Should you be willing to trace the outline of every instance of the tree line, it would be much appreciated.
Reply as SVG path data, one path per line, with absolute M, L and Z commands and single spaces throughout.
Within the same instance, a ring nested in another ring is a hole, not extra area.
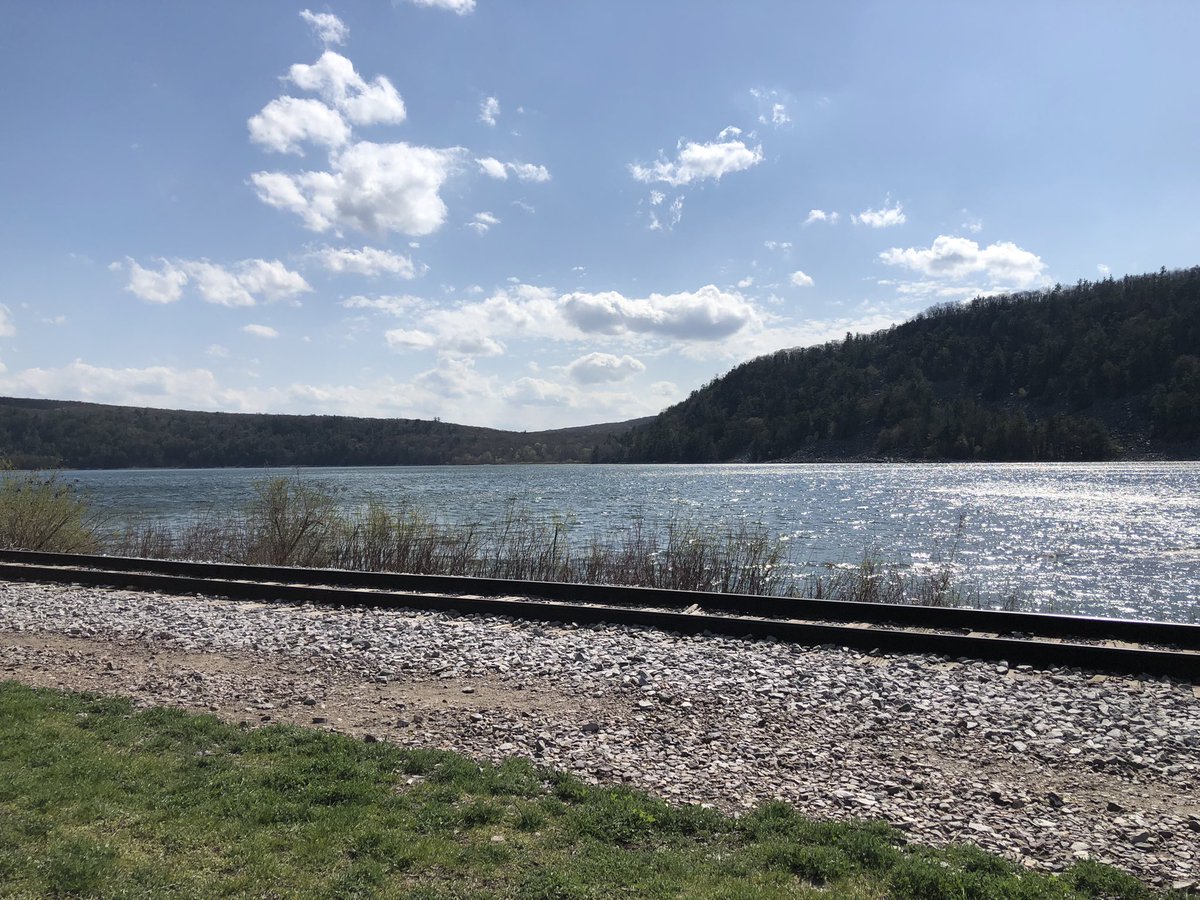
M 17 468 L 66 468 L 340 466 L 591 462 L 595 446 L 614 433 L 628 430 L 631 423 L 599 425 L 539 432 L 513 432 L 423 420 L 258 414 L 239 414 L 139 408 L 64 401 L 0 398 L 0 455 Z

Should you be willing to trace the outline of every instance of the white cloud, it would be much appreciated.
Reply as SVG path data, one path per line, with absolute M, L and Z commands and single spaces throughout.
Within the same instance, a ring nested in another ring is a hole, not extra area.
M 752 276 L 748 276 L 741 279 L 736 283 L 736 287 L 743 289 L 751 287 L 755 282 L 755 278 Z
M 813 286 L 814 282 L 811 276 L 798 269 L 789 276 L 790 283 L 794 286 L 801 287 L 809 287 Z
M 368 297 L 361 295 L 356 295 L 341 301 L 340 305 L 349 309 L 367 309 L 381 312 L 398 317 L 406 314 L 422 304 L 421 299 L 410 295 L 388 295 L 373 297 Z
M 381 124 L 398 124 L 406 119 L 406 109 L 402 99 L 390 81 L 385 76 L 378 76 L 370 82 L 365 81 L 355 70 L 349 59 L 331 50 L 326 50 L 314 65 L 296 64 L 289 69 L 289 79 L 300 88 L 320 94 L 325 101 L 338 109 L 353 123 L 358 125 Z
M 68 365 L 54 369 L 32 368 L 0 377 L 0 391 L 9 395 L 115 403 L 139 406 L 220 408 L 225 405 L 212 373 L 203 369 L 181 371 L 164 367 L 132 368 L 117 369 L 93 366 L 78 359 Z
M 804 223 L 806 225 L 821 222 L 826 222 L 832 224 L 836 223 L 840 217 L 839 212 L 829 212 L 819 209 L 811 209 Z
M 679 141 L 677 158 L 673 161 L 662 158 L 650 165 L 630 164 L 629 169 L 635 180 L 648 183 L 660 182 L 679 187 L 704 179 L 718 180 L 725 175 L 750 168 L 763 160 L 762 146 L 748 147 L 741 139 L 703 143 Z
M 489 96 L 481 102 L 479 117 L 479 121 L 491 126 L 495 126 L 500 112 L 500 104 L 497 98 L 493 96 Z
M 459 15 L 465 15 L 471 13 L 475 8 L 476 0 L 408 0 L 418 6 L 429 8 L 437 8 L 447 10 L 455 13 Z
M 336 273 L 354 273 L 372 277 L 385 273 L 406 279 L 413 279 L 417 273 L 412 258 L 381 249 L 370 247 L 364 247 L 360 249 L 325 247 L 312 254 L 327 270 Z
M 145 301 L 164 304 L 178 301 L 188 280 L 188 274 L 173 263 L 165 259 L 158 259 L 160 268 L 157 272 L 144 268 L 131 258 L 126 257 L 124 263 L 114 262 L 108 267 L 115 271 L 127 270 L 129 277 L 125 289 Z
M 1046 266 L 1040 257 L 1009 242 L 994 243 L 982 248 L 974 241 L 967 238 L 939 235 L 929 248 L 892 248 L 880 254 L 880 259 L 887 264 L 902 266 L 930 277 L 942 279 L 960 279 L 981 273 L 996 283 L 1009 283 L 1019 287 L 1029 287 L 1040 281 Z
M 1101 263 L 1097 265 L 1097 271 L 1101 276 L 1106 277 L 1111 274 L 1111 268 L 1107 264 Z
M 758 118 L 759 124 L 770 124 L 777 127 L 790 123 L 791 119 L 779 91 L 754 88 L 749 91 L 753 97 L 757 100 L 760 111 Z
M 772 251 L 779 251 L 785 253 L 789 252 L 792 248 L 792 243 L 784 241 L 764 240 L 764 246 L 765 248 Z
M 260 295 L 270 302 L 291 297 L 313 290 L 301 275 L 288 269 L 278 260 L 267 261 L 260 259 L 242 261 L 237 267 L 237 277 L 242 287 L 252 295 Z
M 494 158 L 488 157 L 475 159 L 477 164 L 482 172 L 492 178 L 499 180 L 506 180 L 510 172 L 519 180 L 527 182 L 546 182 L 551 180 L 551 174 L 545 166 L 519 162 L 504 163 Z
M 228 358 L 230 354 L 229 349 L 222 345 L 213 343 L 206 350 L 206 355 L 216 358 Z
M 160 303 L 173 302 L 181 298 L 185 285 L 192 284 L 203 299 L 209 302 L 227 306 L 253 306 L 262 300 L 273 301 L 289 298 L 312 289 L 301 275 L 288 269 L 279 260 L 247 259 L 228 268 L 205 260 L 175 260 L 159 259 L 160 271 L 156 272 L 143 268 L 134 260 L 127 258 L 122 262 L 114 262 L 109 269 L 128 272 L 128 281 L 125 289 L 146 301 Z
M 256 337 L 271 339 L 277 338 L 280 334 L 277 330 L 269 326 L 258 324 L 247 324 L 240 329 L 246 333 Z
M 983 230 L 984 224 L 982 220 L 978 217 L 970 215 L 966 209 L 962 211 L 966 218 L 961 227 L 972 234 L 976 234 Z
M 482 172 L 492 178 L 499 180 L 506 180 L 508 177 L 508 172 L 505 164 L 494 158 L 489 157 L 476 159 L 476 162 Z
M 852 221 L 856 224 L 866 225 L 873 228 L 883 228 L 900 225 L 906 223 L 906 216 L 903 211 L 901 204 L 897 203 L 894 207 L 885 206 L 877 210 L 868 209 L 856 215 L 852 215 Z
M 302 143 L 309 142 L 330 147 L 342 147 L 350 138 L 350 129 L 338 112 L 319 100 L 284 96 L 270 102 L 247 122 L 251 140 L 271 151 L 303 155 Z
M 507 164 L 510 171 L 521 181 L 534 182 L 546 182 L 550 180 L 551 176 L 548 170 L 545 166 L 533 164 L 516 162 Z
M 503 395 L 506 400 L 524 405 L 570 407 L 576 402 L 577 394 L 567 386 L 546 380 L 525 376 L 518 379 L 503 391 Z
M 379 144 L 363 141 L 331 155 L 331 171 L 293 173 L 257 172 L 250 177 L 260 199 L 269 205 L 296 214 L 309 229 L 320 232 L 348 227 L 374 235 L 394 231 L 416 236 L 434 233 L 445 221 L 447 208 L 438 193 L 462 152 L 457 149 L 440 149 L 411 146 L 405 143 Z
M 0 304 L 0 337 L 11 337 L 16 336 L 17 332 L 11 318 L 11 312 L 7 306 Z
M 435 346 L 436 341 L 433 335 L 420 330 L 410 329 L 392 329 L 385 332 L 384 337 L 389 347 L 394 348 L 421 349 L 429 349 Z
M 472 221 L 467 223 L 467 227 L 471 228 L 481 235 L 487 233 L 491 227 L 500 224 L 501 220 L 490 212 L 484 211 L 475 214 Z
M 7 336 L 11 336 L 16 333 L 7 317 L 8 311 L 6 307 L 0 306 L 0 337 Z M 59 314 L 51 317 L 43 317 L 40 321 L 44 324 L 55 326 L 60 326 L 65 325 L 67 321 L 67 317 L 63 314 Z
M 475 403 L 487 403 L 496 397 L 492 379 L 482 375 L 475 370 L 473 360 L 457 358 L 441 358 L 436 368 L 418 374 L 414 380 L 415 387 L 437 398 L 439 403 L 444 405 L 447 398 Z
M 578 358 L 565 368 L 572 379 L 582 383 L 612 382 L 625 380 L 645 371 L 646 367 L 642 362 L 628 355 L 618 356 L 608 353 L 594 352 Z
M 336 44 L 343 44 L 348 34 L 348 29 L 342 20 L 335 15 L 328 13 L 314 13 L 306 9 L 300 12 L 301 18 L 310 25 L 316 37 L 325 45 Z
M 649 197 L 650 203 L 655 206 L 660 205 L 665 201 L 665 193 L 655 190 L 651 190 Z
M 561 298 L 562 311 L 567 321 L 585 333 L 615 334 L 636 333 L 703 341 L 715 340 L 731 335 L 758 318 L 756 311 L 740 294 L 723 292 L 712 284 L 694 291 L 665 295 L 653 293 L 648 298 L 628 298 L 617 292 L 593 293 L 575 292 Z

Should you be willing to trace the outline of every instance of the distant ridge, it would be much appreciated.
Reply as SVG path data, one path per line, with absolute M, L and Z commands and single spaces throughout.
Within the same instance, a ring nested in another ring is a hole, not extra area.
M 716 379 L 645 424 L 608 441 L 597 454 L 597 460 L 631 462 L 682 462 L 873 459 L 938 460 L 1090 460 L 1152 458 L 1200 458 L 1200 271 L 1199 267 L 981 299 L 936 307 L 899 326 L 810 348 L 785 350 L 747 362 Z
M 783 350 L 740 365 L 653 418 L 538 432 L 513 432 L 423 420 L 200 412 L 126 407 L 69 401 L 0 398 L 0 457 L 22 468 L 60 465 L 75 468 L 483 464 L 533 462 L 673 462 L 895 460 L 1059 461 L 1121 459 L 1200 459 L 1200 267 L 993 297 L 935 307 L 899 326 L 810 348 Z
M 0 398 L 0 456 L 19 469 L 58 466 L 69 468 L 207 467 L 476 464 L 535 462 L 591 462 L 595 445 L 645 420 L 533 432 L 513 432 L 424 420 L 201 412 L 128 407 L 59 400 Z

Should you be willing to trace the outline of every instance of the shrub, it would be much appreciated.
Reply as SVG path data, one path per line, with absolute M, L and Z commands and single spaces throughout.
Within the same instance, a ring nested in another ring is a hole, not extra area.
M 56 474 L 33 473 L 7 474 L 0 482 L 0 548 L 37 551 L 87 553 L 98 547 L 97 523 L 85 498 L 70 485 L 63 483 Z

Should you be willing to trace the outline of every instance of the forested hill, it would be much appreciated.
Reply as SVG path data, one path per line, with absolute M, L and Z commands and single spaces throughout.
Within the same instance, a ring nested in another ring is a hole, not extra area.
M 603 460 L 700 462 L 738 460 L 875 459 L 1077 460 L 1157 457 L 1200 458 L 1200 267 L 1042 291 L 977 299 L 969 304 L 940 306 L 892 329 L 811 348 L 786 350 L 745 363 L 628 434 L 611 440 L 596 456 Z
M 589 426 L 540 432 L 511 432 L 421 420 L 197 412 L 125 407 L 63 401 L 0 398 L 0 458 L 19 468 L 62 466 L 70 468 L 392 465 L 591 461 L 594 447 L 616 433 L 626 432 L 634 422 Z

